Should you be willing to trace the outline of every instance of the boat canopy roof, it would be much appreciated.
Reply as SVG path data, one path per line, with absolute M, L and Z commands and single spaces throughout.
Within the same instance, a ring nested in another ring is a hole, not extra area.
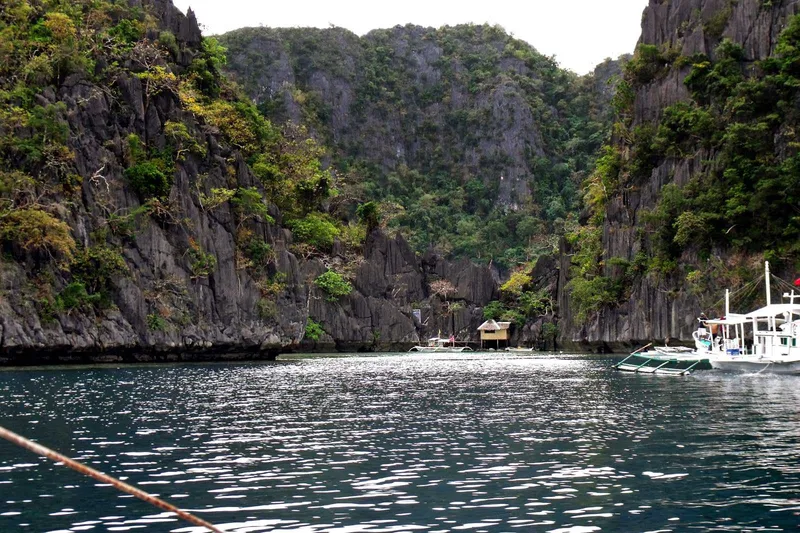
M 747 323 L 748 319 L 746 315 L 736 314 L 731 314 L 725 317 L 714 319 L 709 319 L 703 320 L 706 324 L 729 325 L 735 325 Z
M 784 314 L 791 314 L 800 315 L 800 305 L 794 304 L 773 304 L 753 311 L 743 316 L 748 319 L 769 318 Z

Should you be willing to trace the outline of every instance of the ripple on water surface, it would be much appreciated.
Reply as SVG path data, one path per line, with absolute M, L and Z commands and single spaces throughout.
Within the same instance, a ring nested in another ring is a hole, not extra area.
M 232 532 L 447 532 L 554 531 L 575 533 L 597 531 L 794 531 L 800 522 L 800 379 L 788 377 L 736 376 L 706 372 L 683 378 L 616 374 L 608 370 L 609 360 L 580 356 L 521 356 L 494 354 L 387 355 L 342 357 L 299 357 L 270 364 L 23 370 L 0 372 L 0 411 L 6 426 L 179 505 Z M 148 505 L 0 442 L 0 531 L 199 531 Z

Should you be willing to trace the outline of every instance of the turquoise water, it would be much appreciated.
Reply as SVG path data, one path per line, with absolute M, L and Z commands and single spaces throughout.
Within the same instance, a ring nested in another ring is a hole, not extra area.
M 610 359 L 572 355 L 513 355 L 491 354 L 398 354 L 340 357 L 298 357 L 267 364 L 62 368 L 0 371 L 0 424 L 164 498 L 231 532 L 453 532 L 552 531 L 577 533 L 597 531 L 796 531 L 800 522 L 800 378 L 728 375 L 709 371 L 686 377 L 626 375 L 609 370 Z M 200 531 L 144 503 L 0 441 L 0 531 L 183 531 Z

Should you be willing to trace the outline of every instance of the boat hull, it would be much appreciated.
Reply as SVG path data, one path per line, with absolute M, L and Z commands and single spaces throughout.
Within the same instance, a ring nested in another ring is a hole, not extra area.
M 800 360 L 791 360 L 787 361 L 753 358 L 739 357 L 741 358 L 712 358 L 710 361 L 711 366 L 716 369 L 728 372 L 749 373 L 760 373 L 779 374 L 800 375 Z
M 458 353 L 466 351 L 473 351 L 469 346 L 457 347 L 441 347 L 419 346 L 414 346 L 408 352 L 433 353 Z

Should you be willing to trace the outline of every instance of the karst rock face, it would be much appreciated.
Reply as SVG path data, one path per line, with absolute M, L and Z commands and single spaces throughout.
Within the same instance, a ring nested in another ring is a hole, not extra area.
M 308 124 L 312 132 L 343 153 L 370 161 L 386 173 L 405 167 L 431 173 L 437 166 L 463 175 L 480 177 L 498 188 L 493 201 L 513 208 L 531 197 L 531 156 L 547 154 L 543 138 L 541 113 L 548 113 L 557 121 L 554 98 L 546 98 L 544 88 L 526 91 L 520 83 L 536 81 L 536 74 L 525 61 L 503 53 L 509 37 L 501 30 L 486 26 L 467 28 L 443 39 L 435 29 L 409 25 L 371 32 L 362 38 L 340 27 L 320 30 L 311 28 L 293 29 L 248 28 L 235 31 L 220 37 L 229 51 L 228 69 L 257 103 L 273 105 L 274 117 Z M 478 82 L 468 62 L 491 62 L 487 83 Z M 533 95 L 540 100 L 535 105 L 528 97 Z M 448 46 L 460 50 L 457 58 Z
M 785 29 L 791 17 L 800 11 L 800 2 L 789 0 L 766 2 L 759 0 L 651 0 L 643 14 L 640 44 L 657 46 L 660 51 L 688 58 L 700 53 L 714 61 L 717 47 L 725 38 L 741 45 L 744 52 L 744 65 L 770 57 L 775 50 L 781 31 Z M 568 292 L 562 290 L 559 296 L 564 340 L 601 349 L 613 349 L 621 344 L 639 346 L 654 340 L 690 341 L 692 332 L 697 326 L 696 318 L 702 310 L 698 297 L 688 290 L 686 280 L 679 276 L 646 276 L 635 281 L 628 298 L 618 306 L 605 308 L 583 323 L 575 323 Z M 603 258 L 622 258 L 632 262 L 641 248 L 639 233 L 646 225 L 642 217 L 657 206 L 663 186 L 672 183 L 682 187 L 699 172 L 704 161 L 712 160 L 716 153 L 701 149 L 682 157 L 662 158 L 647 178 L 608 200 L 602 231 Z M 691 70 L 691 63 L 671 65 L 645 84 L 635 87 L 632 126 L 648 123 L 658 125 L 666 108 L 678 102 L 689 101 L 691 97 L 684 80 Z M 569 247 L 565 245 L 561 268 L 561 288 L 567 285 L 569 268 Z M 717 287 L 719 299 L 723 298 L 725 287 Z M 680 260 L 698 260 L 689 253 Z M 616 267 L 606 264 L 606 273 L 612 273 Z M 720 257 L 724 262 L 726 250 L 719 250 Z
M 644 12 L 642 22 L 642 34 L 639 42 L 675 50 L 682 56 L 690 57 L 695 54 L 704 54 L 713 59 L 717 45 L 725 38 L 743 46 L 746 60 L 755 61 L 767 58 L 773 53 L 780 34 L 790 17 L 798 12 L 798 2 L 791 0 L 782 0 L 771 2 L 756 0 L 731 1 L 727 0 L 688 0 L 684 1 L 652 1 Z M 689 95 L 683 81 L 689 69 L 685 67 L 673 69 L 666 78 L 651 83 L 636 92 L 635 119 L 641 121 L 659 119 L 662 110 L 675 102 L 688 99 Z
M 360 37 L 342 28 L 242 28 L 219 37 L 228 50 L 227 70 L 259 107 L 274 120 L 301 123 L 331 150 L 332 166 L 351 168 L 354 160 L 389 180 L 406 179 L 409 172 L 434 184 L 444 176 L 463 185 L 483 183 L 485 200 L 502 215 L 527 210 L 540 216 L 553 205 L 545 190 L 554 178 L 559 189 L 575 188 L 590 170 L 590 163 L 611 121 L 610 103 L 621 68 L 621 60 L 605 60 L 590 76 L 581 76 L 559 69 L 556 63 L 497 27 L 468 25 L 435 29 L 408 25 L 374 31 Z M 462 331 L 466 321 L 481 315 L 454 302 L 442 302 L 451 315 L 439 321 L 433 331 Z M 559 261 L 544 257 L 534 276 L 536 289 L 559 293 Z M 513 343 L 543 346 L 543 317 L 529 317 L 529 324 L 514 328 Z M 587 122 L 598 129 L 589 138 L 585 135 Z M 489 287 L 490 277 L 478 285 Z M 466 217 L 475 214 L 465 207 Z
M 281 213 L 270 205 L 272 220 L 248 221 L 248 229 L 270 246 L 273 256 L 268 269 L 281 283 L 265 313 L 263 288 L 242 264 L 237 249 L 237 219 L 229 202 L 213 209 L 204 208 L 197 192 L 219 187 L 258 187 L 258 183 L 237 147 L 225 142 L 219 132 L 196 118 L 173 90 L 147 94 L 146 79 L 121 64 L 112 84 L 98 83 L 86 75 L 71 75 L 36 94 L 37 105 L 59 104 L 59 118 L 69 129 L 66 145 L 74 155 L 74 172 L 79 178 L 79 188 L 68 197 L 53 196 L 49 209 L 66 223 L 80 250 L 89 246 L 99 231 L 108 232 L 109 219 L 136 211 L 144 203 L 126 180 L 126 141 L 132 134 L 156 149 L 166 146 L 165 123 L 179 120 L 204 149 L 185 153 L 176 164 L 169 199 L 170 213 L 151 212 L 135 220 L 137 227 L 124 236 L 109 237 L 126 273 L 110 277 L 111 304 L 101 308 L 86 306 L 63 311 L 43 310 L 41 291 L 48 286 L 61 291 L 70 280 L 50 259 L 9 246 L 0 268 L 0 364 L 14 364 L 95 361 L 173 361 L 273 357 L 282 351 L 347 349 L 352 351 L 406 348 L 432 333 L 454 333 L 462 339 L 473 337 L 482 315 L 477 309 L 497 297 L 497 280 L 489 268 L 446 261 L 435 255 L 422 256 L 412 251 L 404 239 L 373 231 L 357 258 L 340 256 L 338 242 L 328 255 L 299 257 L 290 250 L 293 234 L 280 226 Z M 175 53 L 166 69 L 181 76 L 199 53 L 202 37 L 193 13 L 183 14 L 168 0 L 145 0 L 142 4 L 158 19 L 161 31 L 175 36 Z M 352 293 L 331 302 L 312 281 L 333 266 L 352 272 Z M 457 291 L 444 298 L 431 293 L 430 282 L 447 279 Z M 305 335 L 309 316 L 323 327 L 324 333 L 314 342 Z M 213 267 L 199 273 L 192 250 L 202 250 L 202 259 L 215 258 Z

